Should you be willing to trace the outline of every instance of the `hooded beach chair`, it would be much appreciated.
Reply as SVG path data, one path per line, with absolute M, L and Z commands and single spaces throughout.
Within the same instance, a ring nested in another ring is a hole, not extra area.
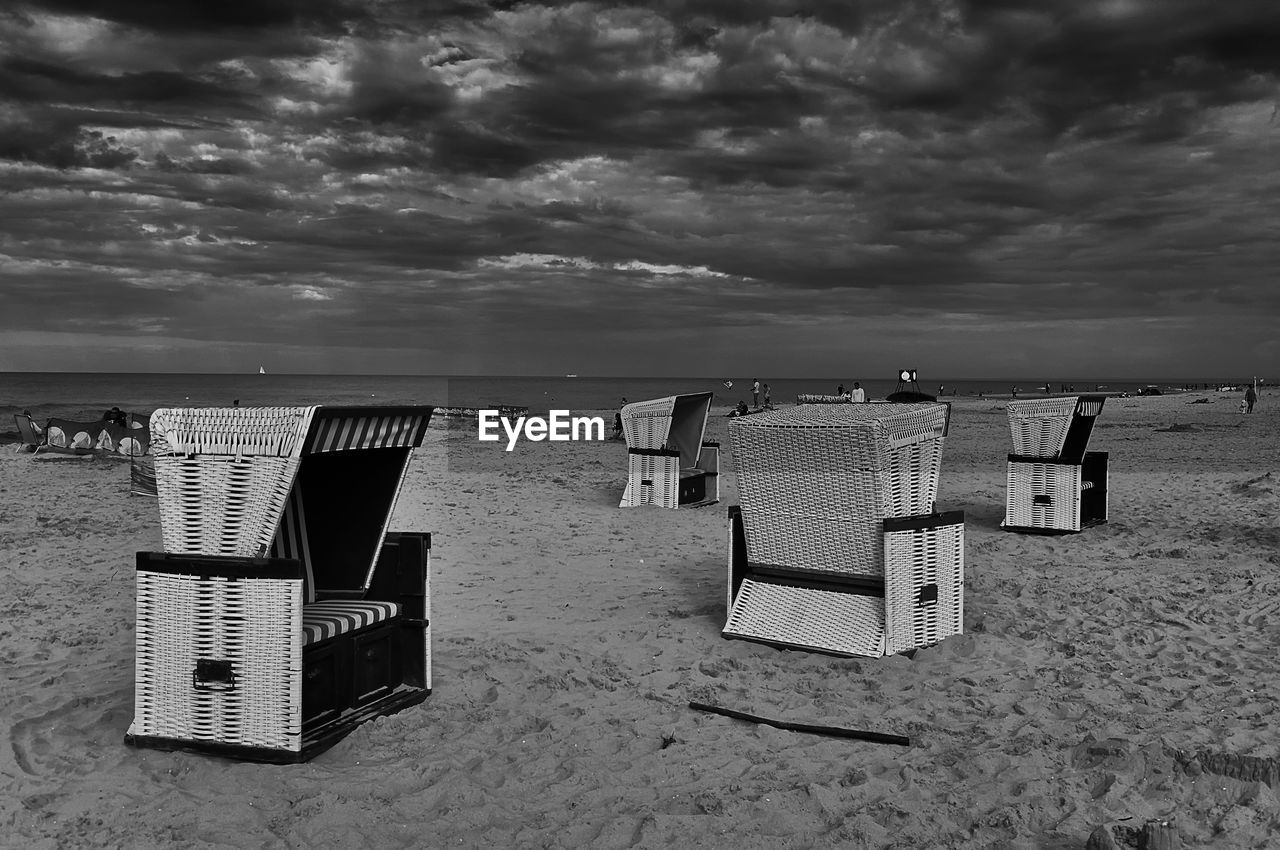
M 306 761 L 365 721 L 423 701 L 431 689 L 429 534 L 386 532 L 414 448 L 422 444 L 432 407 L 160 408 L 150 418 L 164 552 L 137 553 L 135 716 L 125 741 L 136 746 L 189 749 L 237 758 L 274 762 Z
M 880 656 L 934 643 L 963 630 L 964 530 L 962 511 L 936 513 L 935 506 L 942 449 L 951 409 L 945 404 L 801 405 L 784 411 L 736 419 L 728 424 L 741 504 L 729 510 L 728 616 L 723 636 L 848 656 Z
M 1086 451 L 1096 417 L 1102 412 L 1105 399 L 1103 395 L 1080 395 L 1038 400 L 1010 401 L 1007 411 L 1015 452 L 1008 455 L 1006 513 L 1002 526 L 1009 531 L 1041 533 L 1070 533 L 1108 521 L 1108 453 Z
M 673 396 L 628 404 L 621 409 L 623 431 L 628 447 L 628 480 L 620 508 L 652 504 L 668 508 L 714 504 L 719 500 L 719 443 L 703 440 L 713 393 L 697 393 Z

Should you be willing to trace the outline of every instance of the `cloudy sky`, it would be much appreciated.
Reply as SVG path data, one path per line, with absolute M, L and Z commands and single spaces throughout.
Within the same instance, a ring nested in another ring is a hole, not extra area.
M 656 0 L 648 3 L 439 0 L 7 0 L 0 9 L 0 370 L 242 371 L 461 374 L 772 375 L 891 374 L 902 364 L 954 377 L 1212 377 L 1251 376 L 1280 361 L 1280 116 L 1280 5 L 1272 0 Z

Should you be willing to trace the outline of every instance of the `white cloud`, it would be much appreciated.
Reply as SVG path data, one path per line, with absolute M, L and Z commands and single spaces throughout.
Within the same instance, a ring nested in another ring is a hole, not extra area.
M 730 275 L 714 271 L 705 266 L 690 266 L 675 264 L 653 264 L 634 259 L 620 262 L 598 262 L 582 256 L 571 257 L 551 254 L 519 253 L 496 258 L 480 258 L 476 264 L 483 268 L 524 269 L 565 269 L 631 271 L 638 271 L 661 276 L 677 276 L 726 278 Z
M 298 300 L 321 301 L 327 301 L 332 300 L 332 296 L 324 292 L 308 287 L 294 287 L 294 298 Z

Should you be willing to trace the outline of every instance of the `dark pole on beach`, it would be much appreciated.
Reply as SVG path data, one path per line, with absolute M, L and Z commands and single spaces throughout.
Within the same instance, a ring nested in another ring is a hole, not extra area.
M 911 741 L 908 737 L 890 734 L 836 727 L 807 724 L 776 720 L 691 700 L 688 707 L 701 711 L 717 714 L 735 719 L 766 725 L 785 730 L 864 740 L 879 743 L 909 746 Z

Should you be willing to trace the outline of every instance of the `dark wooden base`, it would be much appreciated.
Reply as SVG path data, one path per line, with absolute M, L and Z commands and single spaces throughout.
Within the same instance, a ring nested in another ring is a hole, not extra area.
M 180 751 L 221 757 L 236 760 L 278 764 L 301 763 L 311 760 L 336 744 L 362 724 L 379 716 L 390 715 L 423 702 L 431 691 L 402 685 L 396 691 L 357 709 L 349 709 L 330 721 L 304 728 L 302 745 L 299 751 L 152 736 L 125 735 L 124 742 L 129 746 L 167 751 Z
M 1076 534 L 1080 532 L 1075 530 L 1043 527 L 1013 526 L 1001 523 L 1001 528 L 1006 531 L 1019 533 L 1047 535 L 1059 535 Z M 1106 519 L 1096 519 L 1082 522 L 1080 531 L 1092 527 L 1108 523 Z
M 721 635 L 724 640 L 738 640 L 767 646 L 780 651 L 801 651 L 838 658 L 873 658 L 876 656 L 868 656 L 841 652 L 825 648 L 809 645 L 768 640 L 729 633 L 722 631 Z

